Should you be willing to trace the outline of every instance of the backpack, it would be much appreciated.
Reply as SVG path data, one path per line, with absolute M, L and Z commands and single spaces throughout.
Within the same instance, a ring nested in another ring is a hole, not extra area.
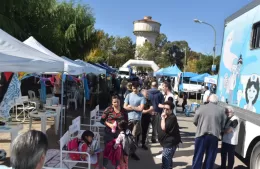
M 73 138 L 75 139 L 70 140 L 67 145 L 67 150 L 70 151 L 78 151 L 79 149 L 79 144 L 80 142 L 78 138 Z M 69 153 L 69 155 L 71 159 L 71 160 L 80 161 L 80 154 L 76 153 Z
M 125 155 L 129 156 L 131 152 L 135 152 L 138 147 L 138 146 L 135 141 L 134 137 L 131 132 L 130 130 L 126 130 L 125 135 L 125 139 L 124 139 L 122 144 L 123 146 L 123 151 L 124 155 Z

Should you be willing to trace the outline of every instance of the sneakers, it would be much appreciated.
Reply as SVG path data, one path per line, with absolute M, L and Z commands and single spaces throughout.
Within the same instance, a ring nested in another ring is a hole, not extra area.
M 148 150 L 148 147 L 145 145 L 140 146 L 143 148 L 141 149 Z
M 135 153 L 131 155 L 131 158 L 137 161 L 141 160 L 140 159 Z
M 160 154 L 155 157 L 155 158 L 160 159 L 162 159 L 162 154 Z

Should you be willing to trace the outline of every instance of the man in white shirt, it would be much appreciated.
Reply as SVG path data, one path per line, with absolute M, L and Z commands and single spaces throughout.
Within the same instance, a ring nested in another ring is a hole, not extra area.
M 208 103 L 208 100 L 210 95 L 210 91 L 208 87 L 209 86 L 205 86 L 205 92 L 203 96 L 203 103 L 206 104 Z
M 175 98 L 174 97 L 174 96 L 172 92 L 171 91 L 171 87 L 170 82 L 169 84 L 166 80 L 163 84 L 163 90 L 165 101 L 165 102 L 168 101 L 169 97 Z M 176 108 L 175 101 L 172 103 L 174 104 L 174 108 L 173 112 L 176 116 Z M 158 105 L 160 106 L 158 107 L 163 108 L 163 105 L 161 104 Z
M 222 132 L 222 139 L 221 158 L 221 165 L 220 169 L 226 169 L 226 162 L 228 158 L 228 169 L 233 169 L 235 157 L 235 148 L 238 143 L 239 124 L 239 119 L 234 114 L 234 110 L 231 106 L 227 106 L 226 109 L 225 114 L 226 112 L 227 118 L 225 124 L 225 126 Z
M 171 91 L 171 87 L 170 83 L 169 83 L 166 81 L 164 81 L 162 87 L 163 85 L 163 92 L 165 100 L 164 100 L 165 102 L 168 101 L 169 97 L 175 98 L 174 97 L 174 96 L 172 92 Z M 173 112 L 176 116 L 176 108 L 175 101 L 173 102 L 174 106 Z M 163 109 L 164 107 L 164 105 L 163 104 L 159 104 L 158 107 Z M 162 154 L 160 154 L 155 157 L 160 159 L 162 158 Z M 158 152 L 161 153 L 162 153 L 162 151 Z

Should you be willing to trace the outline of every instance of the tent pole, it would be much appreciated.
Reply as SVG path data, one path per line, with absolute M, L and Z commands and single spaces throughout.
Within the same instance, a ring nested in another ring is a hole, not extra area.
M 196 103 L 197 101 L 197 89 L 196 91 Z M 197 84 L 198 86 L 198 81 Z
M 64 116 L 63 112 L 64 114 L 63 107 L 63 102 L 64 90 L 63 77 L 64 73 L 62 73 L 61 76 L 61 86 L 62 84 L 61 89 L 61 105 L 60 120 L 60 139 L 63 135 L 63 130 L 62 132 L 63 128 L 63 126 L 62 128 L 63 124 L 63 114 Z
M 85 92 L 85 85 L 87 84 L 84 84 L 84 78 L 86 78 L 86 74 L 84 72 L 82 80 L 83 84 L 84 93 L 83 94 L 84 98 L 83 103 L 84 104 L 83 109 L 84 107 L 83 113 L 83 117 L 86 118 L 85 110 L 86 108 L 86 98 L 85 94 L 86 90 Z

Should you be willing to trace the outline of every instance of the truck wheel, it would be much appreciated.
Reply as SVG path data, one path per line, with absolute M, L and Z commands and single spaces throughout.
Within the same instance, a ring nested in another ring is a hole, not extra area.
M 252 153 L 251 152 L 250 165 L 250 169 L 260 169 L 260 142 L 258 142 L 254 147 Z

